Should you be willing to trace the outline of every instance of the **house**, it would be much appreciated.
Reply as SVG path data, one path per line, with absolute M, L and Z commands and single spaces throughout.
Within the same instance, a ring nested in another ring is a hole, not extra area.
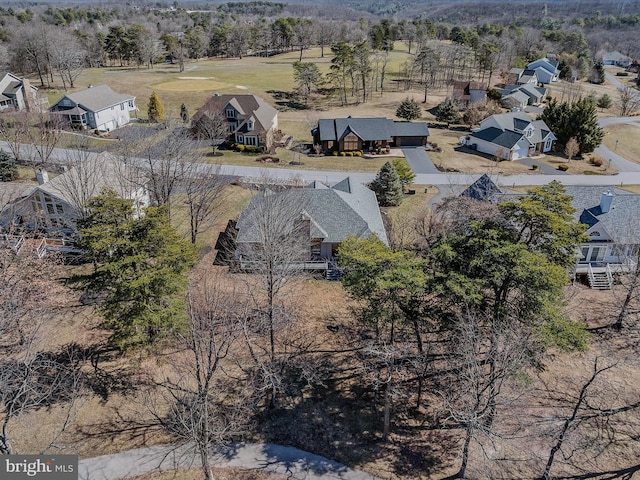
M 512 68 L 509 73 L 507 81 L 507 84 L 511 84 L 520 85 L 530 84 L 537 85 L 539 81 L 536 71 L 530 69 Z
M 606 52 L 602 54 L 602 65 L 613 65 L 621 67 L 626 68 L 630 66 L 632 62 L 631 58 L 617 51 L 611 52 Z
M 627 66 L 625 70 L 630 73 L 639 73 L 640 71 L 640 63 L 634 62 Z
M 81 128 L 90 128 L 106 132 L 130 123 L 130 114 L 137 111 L 135 97 L 127 94 L 121 94 L 114 91 L 107 85 L 101 85 L 65 95 L 50 108 L 50 113 L 63 117 L 72 127 Z
M 538 83 L 547 84 L 557 81 L 559 77 L 558 60 L 554 58 L 545 57 L 531 62 L 527 65 L 527 69 L 535 71 Z
M 0 112 L 5 111 L 41 111 L 41 108 L 45 108 L 48 101 L 46 98 L 40 99 L 38 95 L 38 89 L 32 85 L 28 79 L 24 78 L 20 78 L 10 73 L 6 73 L 0 80 Z
M 124 163 L 107 153 L 102 153 L 50 179 L 47 173 L 41 170 L 37 175 L 40 185 L 21 190 L 20 196 L 14 194 L 12 199 L 0 210 L 0 224 L 4 231 L 14 231 L 22 229 L 42 231 L 48 235 L 73 237 L 76 233 L 76 221 L 81 215 L 83 207 L 87 201 L 99 194 L 104 187 L 113 188 L 122 197 L 132 201 L 136 214 L 141 214 L 143 208 L 149 205 L 149 197 L 145 189 L 140 186 L 140 182 L 132 182 Z
M 486 93 L 488 85 L 486 83 L 478 82 L 455 81 L 453 85 L 452 99 L 457 102 L 460 106 L 465 107 L 472 103 L 481 102 L 486 102 L 487 98 L 487 94 Z
M 635 267 L 638 260 L 638 249 L 640 245 L 640 196 L 614 187 L 590 186 L 565 186 L 566 192 L 573 196 L 572 205 L 576 209 L 575 218 L 587 227 L 586 236 L 590 239 L 581 245 L 576 266 L 576 275 L 587 275 L 590 285 L 595 288 L 611 288 L 613 272 L 623 272 Z
M 197 130 L 199 121 L 204 117 L 213 119 L 216 115 L 228 123 L 228 134 L 226 139 L 234 143 L 247 146 L 260 147 L 270 150 L 274 147 L 274 138 L 278 128 L 278 111 L 267 103 L 264 99 L 252 94 L 230 94 L 220 95 L 216 93 L 192 116 L 191 122 L 192 128 Z
M 478 129 L 465 138 L 465 145 L 481 152 L 500 157 L 507 160 L 515 160 L 536 154 L 548 152 L 551 150 L 556 137 L 542 120 L 534 120 L 527 114 L 520 112 L 512 112 L 503 114 L 493 115 L 481 121 Z
M 483 174 L 480 178 L 463 191 L 458 196 L 486 202 L 493 202 L 495 197 L 500 195 L 503 193 L 499 187 L 491 179 L 488 174 Z
M 356 118 L 349 117 L 336 119 L 320 119 L 318 125 L 312 132 L 314 144 L 321 145 L 323 151 L 327 152 L 356 151 L 370 151 L 380 147 L 399 147 L 422 146 L 426 144 L 429 133 L 426 122 L 407 122 L 395 121 L 384 118 Z
M 314 182 L 303 188 L 291 188 L 279 192 L 267 191 L 253 197 L 246 209 L 242 211 L 237 221 L 236 254 L 240 261 L 241 267 L 250 269 L 247 253 L 251 250 L 252 245 L 259 244 L 263 235 L 264 214 L 276 210 L 271 206 L 276 205 L 279 212 L 287 212 L 285 219 L 269 221 L 269 226 L 278 225 L 278 231 L 285 235 L 292 235 L 295 231 L 300 238 L 300 248 L 291 249 L 297 251 L 296 260 L 308 270 L 329 270 L 331 261 L 335 257 L 339 244 L 351 235 L 361 239 L 374 235 L 387 245 L 388 241 L 375 193 L 363 185 L 348 177 L 334 185 L 327 186 L 319 182 Z
M 504 88 L 499 90 L 502 95 L 502 104 L 507 108 L 518 108 L 523 109 L 528 105 L 534 105 L 542 103 L 546 98 L 548 89 L 530 84 L 518 85 L 512 84 L 514 85 L 506 85 Z

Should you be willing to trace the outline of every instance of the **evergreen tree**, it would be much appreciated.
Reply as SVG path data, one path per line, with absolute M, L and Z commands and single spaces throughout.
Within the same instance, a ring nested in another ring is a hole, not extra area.
M 401 183 L 403 187 L 407 186 L 413 181 L 416 176 L 411 167 L 405 158 L 397 158 L 392 161 L 393 165 L 400 178 Z
M 412 98 L 407 98 L 401 102 L 396 111 L 396 116 L 402 119 L 409 121 L 417 119 L 422 116 L 422 111 L 420 106 L 416 100 Z
M 575 137 L 579 144 L 581 154 L 592 152 L 601 142 L 604 135 L 604 130 L 598 126 L 597 115 L 594 101 L 590 98 L 584 98 L 573 103 L 564 102 L 559 104 L 556 99 L 551 100 L 540 117 L 557 137 L 558 145 L 562 150 L 571 137 Z
M 442 103 L 438 106 L 436 114 L 436 121 L 447 123 L 447 129 L 452 124 L 459 123 L 461 120 L 461 115 L 459 111 L 458 106 L 451 99 L 447 99 Z
M 154 122 L 160 122 L 164 120 L 165 116 L 165 111 L 164 106 L 158 95 L 153 91 L 150 97 L 147 108 L 148 117 L 149 121 Z
M 596 84 L 600 84 L 604 83 L 605 79 L 605 73 L 603 64 L 600 62 L 598 62 L 593 65 L 589 77 L 589 82 Z
M 603 109 L 607 109 L 611 107 L 612 106 L 612 102 L 611 97 L 607 94 L 606 93 L 599 97 L 596 104 L 599 108 Z
M 182 240 L 166 214 L 166 207 L 148 207 L 143 216 L 136 217 L 131 202 L 120 198 L 114 190 L 106 189 L 87 203 L 88 215 L 78 223 L 82 246 L 93 261 L 94 273 L 77 277 L 73 280 L 87 292 L 101 299 L 101 310 L 105 319 L 104 326 L 113 332 L 111 341 L 122 347 L 143 343 L 151 343 L 172 331 L 183 327 L 185 318 L 184 295 L 187 280 L 185 273 L 195 263 L 195 250 L 191 244 Z
M 386 162 L 378 173 L 376 177 L 370 185 L 370 188 L 375 192 L 379 205 L 384 207 L 391 206 L 397 206 L 402 202 L 403 196 L 401 179 L 392 163 Z
M 18 177 L 18 169 L 16 163 L 15 158 L 10 155 L 6 152 L 0 149 L 0 181 L 5 182 L 11 181 Z

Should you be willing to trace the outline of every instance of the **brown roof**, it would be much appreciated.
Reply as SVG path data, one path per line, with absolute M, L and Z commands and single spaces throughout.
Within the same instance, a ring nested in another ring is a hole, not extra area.
M 229 103 L 238 113 L 237 117 L 238 123 L 237 131 L 242 131 L 248 120 L 252 117 L 255 121 L 254 132 L 268 131 L 274 124 L 278 111 L 274 108 L 266 103 L 264 99 L 252 94 L 248 94 L 232 95 L 213 95 L 192 117 L 192 124 L 206 114 L 211 114 L 216 111 L 224 113 L 225 108 Z

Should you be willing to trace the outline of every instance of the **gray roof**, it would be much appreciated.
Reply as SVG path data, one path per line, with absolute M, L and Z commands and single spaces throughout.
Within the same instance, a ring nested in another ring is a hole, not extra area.
M 529 139 L 531 143 L 540 143 L 546 140 L 550 135 L 553 141 L 557 139 L 547 126 L 543 120 L 537 120 L 533 122 L 535 129 L 532 136 Z
M 466 197 L 481 201 L 491 201 L 492 197 L 497 194 L 501 194 L 502 192 L 499 187 L 495 184 L 487 174 L 483 174 L 483 175 L 459 195 L 462 197 Z
M 319 134 L 320 141 L 337 141 L 352 132 L 364 141 L 369 141 L 384 140 L 391 141 L 393 136 L 400 137 L 428 136 L 429 134 L 426 122 L 399 122 L 384 118 L 358 118 L 346 117 L 348 118 L 328 119 L 320 119 L 317 127 Z
M 510 149 L 512 149 L 525 135 L 509 130 L 504 130 L 494 127 L 490 127 L 470 134 L 470 137 L 476 138 Z
M 515 91 L 503 96 L 502 100 L 511 105 L 514 106 L 520 105 L 528 103 L 529 98 L 530 97 L 523 92 L 519 90 L 515 90 Z
M 248 206 L 241 214 L 237 222 L 238 234 L 237 243 L 250 243 L 259 241 L 259 232 L 256 226 L 257 220 L 255 216 L 260 211 L 259 204 L 265 201 L 265 195 L 280 195 L 279 200 L 294 206 L 293 210 L 299 210 L 311 220 L 311 238 L 320 238 L 323 242 L 336 243 L 344 241 L 351 234 L 359 238 L 365 238 L 373 234 L 377 235 L 384 243 L 388 243 L 382 219 L 375 195 L 371 190 L 347 177 L 343 180 L 330 188 L 315 182 L 304 188 L 295 188 L 276 193 L 261 194 L 253 197 Z
M 614 187 L 598 186 L 565 186 L 566 192 L 573 196 L 572 204 L 576 210 L 574 215 L 577 220 L 591 227 L 597 224 L 601 224 L 609 234 L 615 243 L 624 244 L 640 244 L 640 196 Z M 608 190 L 615 195 L 609 212 L 603 213 L 600 207 L 601 195 Z
M 231 105 L 236 110 L 237 114 L 238 125 L 235 131 L 242 133 L 248 133 L 249 131 L 247 124 L 248 120 L 253 118 L 255 122 L 252 133 L 267 132 L 272 128 L 277 119 L 278 111 L 270 105 L 262 98 L 252 94 L 228 94 L 220 95 L 216 94 L 209 99 L 192 117 L 192 124 L 204 115 L 210 115 L 215 112 L 223 112 L 227 105 Z
M 61 103 L 65 98 L 71 100 L 75 106 L 80 106 L 89 111 L 98 112 L 115 105 L 130 101 L 136 98 L 131 95 L 118 93 L 114 91 L 107 85 L 101 85 L 93 87 L 63 96 L 58 102 L 51 107 L 51 111 L 59 108 L 64 108 Z

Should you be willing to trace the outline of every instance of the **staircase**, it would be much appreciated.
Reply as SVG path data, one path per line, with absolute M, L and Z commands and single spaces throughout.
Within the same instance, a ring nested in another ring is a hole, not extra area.
M 612 289 L 613 283 L 613 279 L 611 271 L 609 265 L 607 264 L 604 270 L 594 271 L 591 265 L 589 265 L 588 276 L 589 284 L 592 289 L 603 290 L 608 290 Z
M 341 272 L 338 267 L 336 262 L 334 258 L 328 262 L 328 268 L 326 272 L 326 279 L 332 281 L 339 281 L 341 277 Z

